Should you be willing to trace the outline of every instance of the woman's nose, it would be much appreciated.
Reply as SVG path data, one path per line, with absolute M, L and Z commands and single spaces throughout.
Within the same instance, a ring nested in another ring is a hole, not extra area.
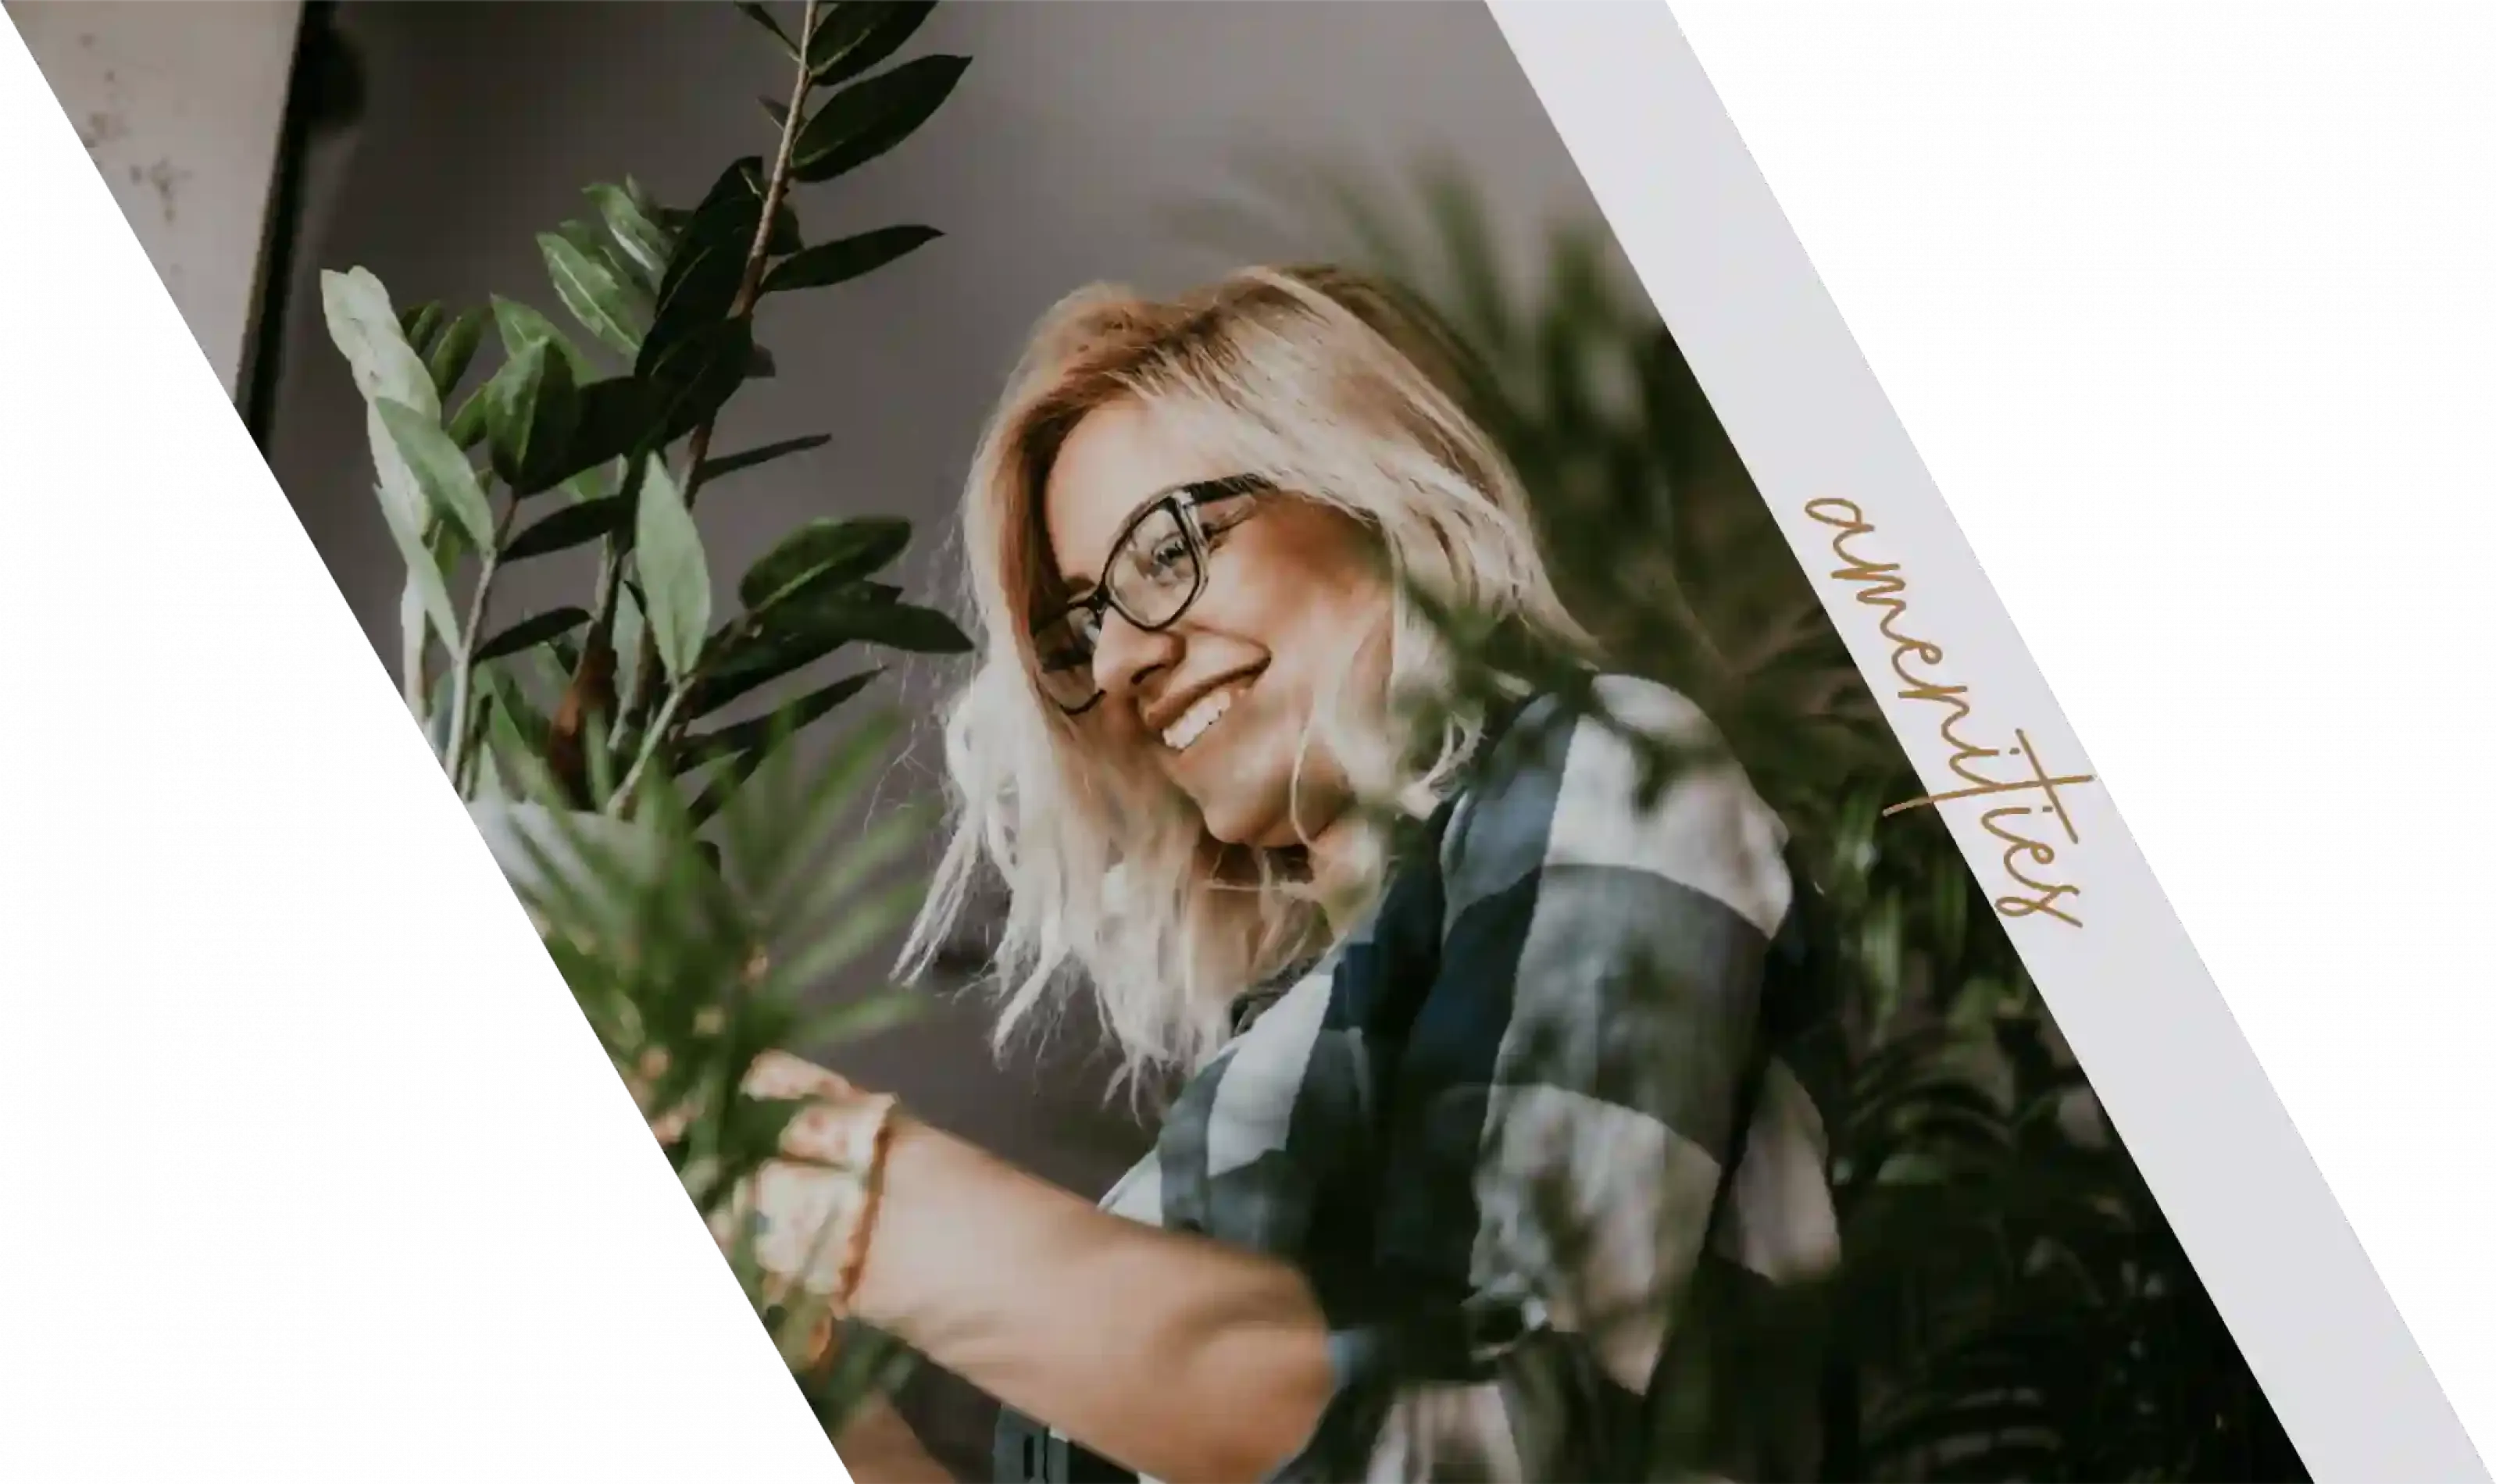
M 1152 675 L 1175 664 L 1184 647 L 1173 630 L 1143 631 L 1113 610 L 1105 616 L 1094 653 L 1095 682 L 1107 697 L 1123 700 L 1132 699 Z

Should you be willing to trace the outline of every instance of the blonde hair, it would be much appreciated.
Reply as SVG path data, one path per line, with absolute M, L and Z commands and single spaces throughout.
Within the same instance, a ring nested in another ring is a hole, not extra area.
M 1232 1000 L 1326 943 L 1325 911 L 1261 852 L 1251 860 L 1251 882 L 1227 870 L 1193 808 L 1152 771 L 1092 749 L 1038 687 L 1029 615 L 1051 575 L 1040 513 L 1056 452 L 1086 415 L 1112 404 L 1138 404 L 1183 428 L 1233 471 L 1344 510 L 1376 540 L 1395 584 L 1384 624 L 1389 695 L 1428 694 L 1450 668 L 1441 633 L 1404 594 L 1407 584 L 1454 611 L 1509 621 L 1558 652 L 1591 656 L 1592 645 L 1552 589 L 1516 475 L 1464 406 L 1470 367 L 1455 340 L 1425 311 L 1388 285 L 1338 268 L 1250 268 L 1170 300 L 1099 285 L 1065 298 L 1041 321 L 978 448 L 966 487 L 962 536 L 982 660 L 946 720 L 945 750 L 956 825 L 904 955 L 905 973 L 920 971 L 963 919 L 983 865 L 997 872 L 1010 895 L 990 971 L 1002 999 L 998 1045 L 1084 977 L 1127 1078 L 1149 1070 L 1196 1068 L 1225 1038 Z M 1384 697 L 1336 696 L 1320 704 L 1299 756 L 1323 738 L 1357 794 L 1424 814 L 1477 744 L 1482 717 L 1458 710 L 1424 736 L 1403 735 Z M 1363 820 L 1359 889 L 1374 890 L 1386 864 L 1381 831 Z M 1345 669 L 1375 636 L 1363 634 L 1346 652 Z

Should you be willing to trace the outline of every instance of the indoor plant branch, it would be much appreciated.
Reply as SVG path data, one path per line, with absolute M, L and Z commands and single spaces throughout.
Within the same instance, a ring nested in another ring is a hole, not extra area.
M 787 195 L 796 143 L 814 77 L 809 58 L 819 21 L 820 0 L 806 0 L 795 47 L 797 75 L 765 182 L 760 221 L 747 252 L 738 288 L 728 313 L 730 322 L 750 319 L 759 301 L 769 256 L 768 247 Z M 698 499 L 716 426 L 716 413 L 701 421 L 691 434 L 683 495 L 689 510 Z M 661 669 L 654 634 L 644 629 L 636 658 L 636 695 L 645 700 L 656 692 Z M 686 687 L 680 687 L 668 697 L 662 714 L 651 722 L 640 756 L 628 778 L 639 775 L 669 723 Z

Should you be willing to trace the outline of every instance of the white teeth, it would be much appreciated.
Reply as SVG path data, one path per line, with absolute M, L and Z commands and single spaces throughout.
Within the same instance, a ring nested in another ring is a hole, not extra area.
M 1236 694 L 1237 687 L 1226 687 L 1198 700 L 1161 734 L 1165 744 L 1174 751 L 1183 751 L 1193 744 L 1229 710 Z

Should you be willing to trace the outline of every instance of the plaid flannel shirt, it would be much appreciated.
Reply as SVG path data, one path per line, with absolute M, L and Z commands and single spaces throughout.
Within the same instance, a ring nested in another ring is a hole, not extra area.
M 1176 1098 L 1151 1153 L 1103 1201 L 1111 1212 L 1290 1259 L 1308 1276 L 1333 1330 L 1334 1400 L 1282 1480 L 1545 1481 L 1804 1477 L 1817 1463 L 1812 1289 L 1837 1260 L 1825 1139 L 1814 1100 L 1778 1050 L 1794 901 L 1782 826 L 1722 756 L 1683 766 L 1648 798 L 1636 749 L 1605 721 L 1565 715 L 1546 697 L 1515 713 L 1440 816 L 1434 849 L 1404 860 L 1369 918 L 1319 961 L 1244 1001 L 1239 1032 Z M 1135 1477 L 1012 1414 L 999 1429 L 999 1476 L 1016 1480 Z M 1687 700 L 1652 683 L 1607 675 L 1596 686 L 1612 716 L 1651 734 L 1705 745 L 1714 735 Z

